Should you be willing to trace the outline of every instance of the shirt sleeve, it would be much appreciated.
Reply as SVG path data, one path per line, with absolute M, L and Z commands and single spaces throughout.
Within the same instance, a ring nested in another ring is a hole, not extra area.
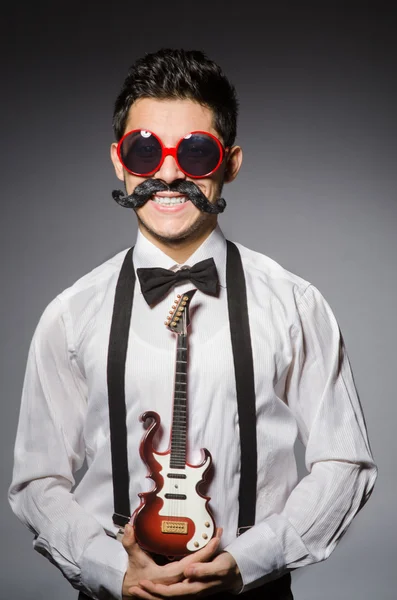
M 121 597 L 122 584 L 127 565 L 127 554 L 119 542 L 107 536 L 99 522 L 76 502 L 72 490 L 75 481 L 73 475 L 83 464 L 85 453 L 83 432 L 87 403 L 86 382 L 76 363 L 74 354 L 68 342 L 65 325 L 66 320 L 61 301 L 58 297 L 46 309 L 37 327 L 30 347 L 26 371 L 16 440 L 13 478 L 9 493 L 10 504 L 15 513 L 34 533 L 34 547 L 58 567 L 73 586 L 98 600 L 107 600 Z
M 363 415 L 340 329 L 330 307 L 317 289 L 309 284 L 298 303 L 297 318 L 292 330 L 293 357 L 286 383 L 285 400 L 296 418 L 300 438 L 306 447 L 305 461 L 308 473 L 291 492 L 281 513 L 271 515 L 244 533 L 225 548 L 235 558 L 243 578 L 243 591 L 254 588 L 291 570 L 324 560 L 328 557 L 356 514 L 368 499 L 375 483 L 377 472 L 370 449 Z

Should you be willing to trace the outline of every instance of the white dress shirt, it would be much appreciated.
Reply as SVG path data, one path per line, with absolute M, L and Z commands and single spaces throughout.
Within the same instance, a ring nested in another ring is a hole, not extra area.
M 189 266 L 213 256 L 220 278 L 220 294 L 216 299 L 198 291 L 192 300 L 188 374 L 188 462 L 195 464 L 201 461 L 200 448 L 209 449 L 216 471 L 207 491 L 217 526 L 223 527 L 222 546 L 233 555 L 241 571 L 245 591 L 289 570 L 326 559 L 372 490 L 377 471 L 371 456 L 364 420 L 338 324 L 327 302 L 313 285 L 289 272 L 270 258 L 239 245 L 245 273 L 254 364 L 257 419 L 258 467 L 256 525 L 237 538 L 240 455 L 238 417 L 226 289 L 226 241 L 218 226 L 185 264 Z M 128 558 L 120 542 L 106 534 L 118 531 L 112 522 L 113 501 L 106 374 L 108 343 L 116 283 L 125 250 L 84 276 L 61 294 L 46 308 L 33 337 L 28 360 L 15 451 L 15 465 L 9 500 L 15 513 L 35 534 L 34 548 L 54 561 L 74 586 L 99 599 L 120 598 Z M 146 303 L 136 281 L 125 376 L 130 477 L 130 495 L 132 511 L 139 505 L 138 493 L 153 487 L 138 451 L 144 430 L 138 416 L 146 410 L 154 410 L 161 416 L 162 429 L 155 439 L 156 450 L 165 451 L 169 445 L 173 394 L 176 336 L 163 325 L 176 295 L 194 287 L 186 281 L 151 309 Z M 134 252 L 134 268 L 151 266 L 175 268 L 175 263 L 139 233 Z M 294 447 L 297 435 L 306 447 L 306 464 L 309 474 L 298 483 Z M 88 470 L 74 490 L 74 474 L 87 458 Z

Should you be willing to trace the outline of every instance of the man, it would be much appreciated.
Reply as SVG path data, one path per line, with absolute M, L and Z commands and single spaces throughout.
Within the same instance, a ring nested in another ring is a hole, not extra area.
M 316 288 L 260 253 L 227 243 L 216 221 L 225 204 L 221 197 L 223 184 L 234 181 L 242 162 L 242 149 L 235 144 L 237 104 L 234 88 L 216 64 L 197 51 L 162 50 L 138 60 L 131 68 L 115 105 L 114 124 L 116 139 L 110 150 L 117 177 L 125 184 L 126 194 L 113 192 L 119 204 L 134 209 L 140 227 L 132 255 L 121 252 L 62 292 L 46 309 L 34 335 L 28 361 L 15 452 L 15 467 L 10 493 L 11 507 L 35 534 L 35 548 L 57 565 L 84 597 L 102 599 L 128 597 L 147 599 L 215 594 L 222 599 L 239 592 L 253 598 L 258 593 L 270 600 L 291 600 L 289 571 L 327 558 L 372 490 L 376 476 L 363 418 L 340 331 L 329 306 Z M 149 489 L 146 466 L 138 454 L 145 428 L 139 418 L 146 410 L 161 414 L 162 427 L 155 437 L 155 451 L 166 452 L 170 438 L 176 336 L 163 325 L 175 298 L 193 288 L 198 289 L 192 301 L 187 374 L 188 392 L 188 463 L 198 465 L 201 447 L 210 450 L 214 468 L 206 490 L 218 529 L 207 545 L 183 558 L 163 564 L 137 544 L 133 527 L 122 520 L 113 505 L 112 472 L 119 464 L 111 451 L 110 430 L 119 413 L 110 407 L 113 385 L 125 384 L 125 418 L 115 436 L 126 426 L 129 474 L 128 492 L 132 512 L 139 507 L 138 494 Z M 308 475 L 298 483 L 293 448 L 297 436 L 305 443 Z M 240 293 L 237 307 L 246 312 L 245 346 L 235 343 L 240 317 L 233 310 L 234 293 Z M 111 353 L 125 343 L 125 374 L 114 376 Z M 252 521 L 241 524 L 242 505 L 254 486 Z M 117 329 L 118 316 L 128 298 L 132 302 L 130 326 Z M 120 272 L 128 267 L 137 278 L 133 293 L 126 293 Z M 219 279 L 214 288 L 199 279 L 203 263 Z M 244 428 L 250 392 L 254 403 L 254 432 Z M 73 474 L 87 458 L 88 470 L 75 490 Z M 240 365 L 252 355 L 252 375 L 239 376 Z M 246 479 L 246 490 L 240 485 L 247 472 L 244 446 L 255 469 Z M 229 261 L 237 252 L 243 268 L 242 280 Z M 154 275 L 145 269 L 154 267 L 168 269 Z M 119 288 L 124 299 L 118 305 Z

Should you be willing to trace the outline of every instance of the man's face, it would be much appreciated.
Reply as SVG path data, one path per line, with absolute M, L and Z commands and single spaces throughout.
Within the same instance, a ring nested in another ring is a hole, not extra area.
M 175 147 L 180 139 L 194 131 L 206 131 L 220 138 L 219 133 L 213 128 L 213 114 L 211 110 L 191 100 L 167 99 L 162 100 L 145 98 L 135 102 L 130 109 L 124 133 L 137 129 L 150 131 L 158 136 L 166 147 Z M 152 199 L 136 210 L 140 228 L 146 236 L 154 242 L 170 243 L 174 244 L 190 238 L 205 238 L 215 227 L 217 219 L 216 215 L 202 212 L 189 200 L 173 206 L 161 204 L 161 198 L 181 196 L 180 192 L 158 192 L 156 201 Z M 214 174 L 203 178 L 189 178 L 180 169 L 172 156 L 167 156 L 158 171 L 150 177 L 154 179 L 159 179 L 169 184 L 178 179 L 191 180 L 205 195 L 212 204 L 219 198 L 224 180 L 229 182 L 233 177 L 231 171 L 239 162 L 237 155 L 239 149 L 235 147 Z M 117 156 L 117 144 L 112 144 L 111 155 L 118 178 L 125 181 L 126 190 L 128 194 L 132 193 L 138 184 L 142 183 L 147 178 L 133 175 L 124 169 Z M 225 177 L 226 163 L 228 163 L 229 174 Z

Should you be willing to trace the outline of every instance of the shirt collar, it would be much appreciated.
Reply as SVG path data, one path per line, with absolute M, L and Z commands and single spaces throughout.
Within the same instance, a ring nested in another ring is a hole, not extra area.
M 192 266 L 198 262 L 212 257 L 216 265 L 219 278 L 219 282 L 222 287 L 226 287 L 226 240 L 218 224 L 216 227 L 195 252 L 190 256 L 186 262 L 178 264 L 163 252 L 143 235 L 139 229 L 133 254 L 135 272 L 137 268 L 160 267 L 174 270 L 182 266 Z

